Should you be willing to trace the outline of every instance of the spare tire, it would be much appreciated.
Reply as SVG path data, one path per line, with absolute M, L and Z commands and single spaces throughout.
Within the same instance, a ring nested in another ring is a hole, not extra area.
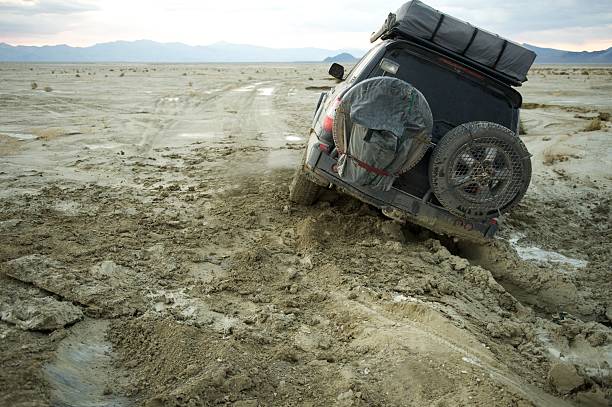
M 401 79 L 390 77 L 375 77 L 363 81 L 355 85 L 342 95 L 341 100 L 336 110 L 333 132 L 334 141 L 340 156 L 338 163 L 338 173 L 344 180 L 357 185 L 367 185 L 377 189 L 389 190 L 397 177 L 414 167 L 422 158 L 430 146 L 431 134 L 433 123 L 432 113 L 426 99 L 420 91 Z
M 451 213 L 470 220 L 485 220 L 502 214 L 518 203 L 524 195 L 529 185 L 531 177 L 531 168 L 530 155 L 521 139 L 510 129 L 495 123 L 482 121 L 466 123 L 456 127 L 445 134 L 433 151 L 429 164 L 429 178 L 434 194 L 443 206 Z

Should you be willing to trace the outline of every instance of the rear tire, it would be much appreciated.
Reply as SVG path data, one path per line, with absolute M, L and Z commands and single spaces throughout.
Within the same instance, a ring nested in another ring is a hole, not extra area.
M 304 169 L 306 158 L 306 149 L 304 152 L 289 188 L 289 199 L 293 202 L 305 206 L 309 206 L 315 203 L 321 191 L 322 187 L 311 181 L 307 173 Z

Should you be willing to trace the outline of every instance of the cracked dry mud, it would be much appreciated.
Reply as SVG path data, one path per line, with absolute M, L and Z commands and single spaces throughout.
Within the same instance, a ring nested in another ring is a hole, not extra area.
M 612 361 L 610 243 L 611 125 L 604 119 L 599 130 L 584 132 L 594 118 L 610 113 L 612 69 L 594 68 L 535 67 L 522 94 L 530 104 L 522 113 L 527 146 L 533 154 L 534 178 L 524 202 L 508 217 L 499 239 L 488 248 L 471 246 L 388 220 L 373 208 L 329 190 L 313 208 L 295 207 L 288 202 L 287 186 L 305 138 L 319 87 L 330 86 L 323 65 L 3 65 L 0 69 L 3 86 L 0 99 L 0 232 L 3 240 L 0 246 L 0 405 L 15 406 L 274 406 L 278 405 L 397 406 L 606 406 L 612 399 L 610 368 Z M 52 92 L 31 90 L 30 81 L 53 88 Z

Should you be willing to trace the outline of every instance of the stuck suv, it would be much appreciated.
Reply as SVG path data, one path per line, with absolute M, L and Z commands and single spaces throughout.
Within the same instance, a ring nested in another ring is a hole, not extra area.
M 384 214 L 397 220 L 417 224 L 439 233 L 463 239 L 481 241 L 492 237 L 498 229 L 502 215 L 518 203 L 527 190 L 531 176 L 530 154 L 518 136 L 521 96 L 512 86 L 521 86 L 536 54 L 516 44 L 437 11 L 418 1 L 410 1 L 389 16 L 380 30 L 372 35 L 371 42 L 378 42 L 345 76 L 343 66 L 333 64 L 329 73 L 341 81 L 334 89 L 321 94 L 316 107 L 307 147 L 290 187 L 290 200 L 307 206 L 315 202 L 321 190 L 333 186 L 382 210 Z

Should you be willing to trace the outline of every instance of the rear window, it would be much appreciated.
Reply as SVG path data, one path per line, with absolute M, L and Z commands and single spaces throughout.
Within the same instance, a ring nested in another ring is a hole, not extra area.
M 367 52 L 362 58 L 353 68 L 348 74 L 346 78 L 346 83 L 350 84 L 356 81 L 360 77 L 364 70 L 370 63 L 375 56 L 376 56 L 377 52 L 381 45 L 377 45 L 379 46 L 374 47 Z
M 395 49 L 387 52 L 384 57 L 400 65 L 397 73 L 392 75 L 378 67 L 372 76 L 383 75 L 397 77 L 413 85 L 423 93 L 429 103 L 434 119 L 434 141 L 436 141 L 450 129 L 460 124 L 473 121 L 489 121 L 497 123 L 514 130 L 517 113 L 504 93 L 491 89 L 476 79 L 472 80 L 454 71 L 451 67 L 441 66 L 413 53 L 403 49 Z

